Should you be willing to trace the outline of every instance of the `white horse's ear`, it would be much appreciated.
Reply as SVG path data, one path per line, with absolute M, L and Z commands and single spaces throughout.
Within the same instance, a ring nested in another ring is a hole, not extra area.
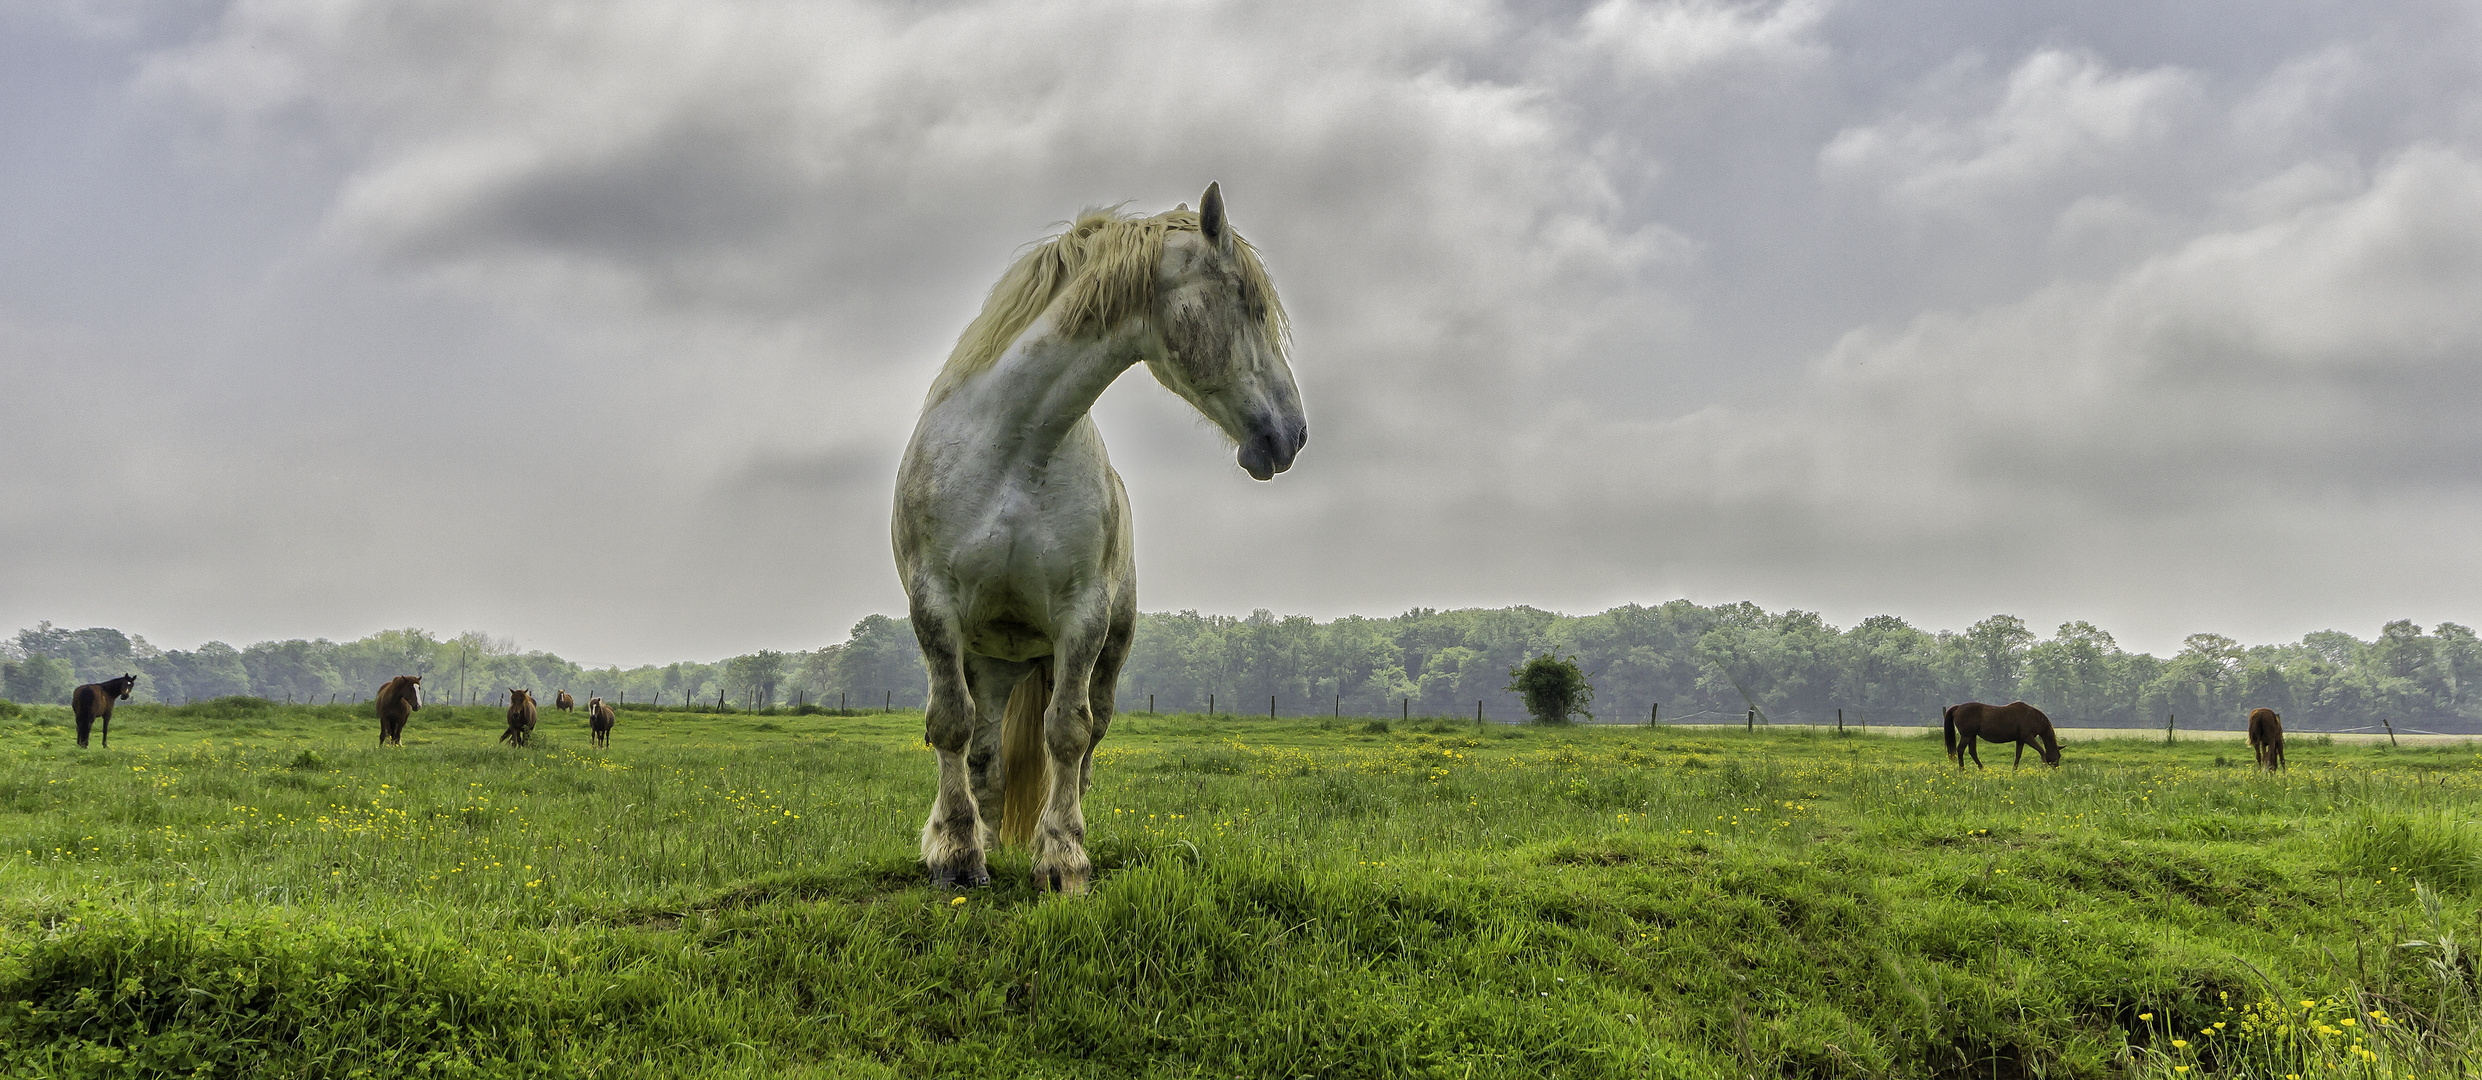
M 1176 205 L 1173 212 L 1176 213 L 1187 212 L 1189 208 L 1188 204 L 1184 202 Z
M 1220 246 L 1224 243 L 1226 230 L 1225 211 L 1219 183 L 1212 181 L 1202 197 L 1200 211 L 1200 229 L 1204 238 Z

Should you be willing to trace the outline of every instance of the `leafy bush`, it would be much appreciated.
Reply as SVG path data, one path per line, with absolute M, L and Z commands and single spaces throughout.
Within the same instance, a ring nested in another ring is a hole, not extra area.
M 1593 716 L 1585 707 L 1592 699 L 1593 689 L 1574 658 L 1561 659 L 1549 654 L 1542 654 L 1511 670 L 1512 681 L 1505 690 L 1519 695 L 1528 711 L 1538 723 L 1566 724 L 1573 715 Z

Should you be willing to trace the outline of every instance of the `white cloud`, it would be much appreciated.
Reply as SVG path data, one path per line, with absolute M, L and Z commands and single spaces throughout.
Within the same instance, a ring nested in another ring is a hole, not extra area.
M 2172 68 L 2120 73 L 2096 56 L 2048 48 L 2028 57 L 2013 70 L 1988 110 L 1967 117 L 1905 114 L 1842 130 L 1820 153 L 1821 170 L 1833 181 L 1874 185 L 1890 205 L 1909 214 L 1981 215 L 2028 197 L 2106 181 L 2132 159 L 2159 153 L 2201 95 L 2194 75 Z
M 1714 0 L 1602 0 L 1580 18 L 1574 44 L 1577 55 L 1561 57 L 1569 63 L 1585 57 L 1600 59 L 1624 80 L 1670 88 L 1724 68 L 1769 69 L 1813 65 L 1824 61 L 1828 52 L 1814 34 L 1831 5 L 1823 0 L 1784 0 L 1774 3 L 1727 3 Z

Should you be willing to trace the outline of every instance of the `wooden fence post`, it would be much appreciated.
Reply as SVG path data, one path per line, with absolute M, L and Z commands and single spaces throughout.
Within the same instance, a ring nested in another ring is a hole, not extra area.
M 1270 699 L 1269 716 L 1272 721 L 1276 716 L 1276 704 L 1277 700 L 1276 696 L 1271 694 Z
M 1215 695 L 1210 692 L 1208 705 L 1207 716 L 1211 719 L 1215 714 Z
M 1650 714 L 1649 727 L 1655 726 L 1658 723 L 1660 703 L 1655 701 L 1650 708 Z
M 1153 715 L 1156 712 L 1155 701 L 1155 695 L 1150 693 L 1149 698 L 1149 705 L 1148 712 Z
M 1409 697 L 1405 697 L 1400 703 L 1400 723 L 1409 721 Z
M 1478 699 L 1476 710 L 1476 721 L 1478 730 L 1482 727 L 1483 721 L 1483 702 Z
M 1843 711 L 1840 707 L 1837 711 L 1837 731 L 1840 735 L 1844 730 L 1844 722 Z
M 2166 744 L 2171 745 L 2174 741 L 2174 726 L 2176 719 L 2176 714 L 2167 712 L 2166 739 Z
M 1745 732 L 1754 732 L 1754 727 L 1756 711 L 1753 705 L 1748 711 L 1745 721 Z
M 2392 728 L 2392 723 L 2383 714 L 2382 719 L 2382 723 L 2386 730 L 2390 741 L 2391 748 L 2398 746 L 2397 741 Z

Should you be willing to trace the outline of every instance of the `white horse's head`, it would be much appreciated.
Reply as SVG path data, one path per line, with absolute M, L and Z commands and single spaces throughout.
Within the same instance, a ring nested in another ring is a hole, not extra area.
M 1165 236 L 1156 280 L 1159 347 L 1147 349 L 1146 363 L 1159 382 L 1191 403 L 1238 445 L 1237 463 L 1255 479 L 1265 481 L 1288 469 L 1308 436 L 1299 392 L 1285 354 L 1279 302 L 1229 226 L 1218 184 L 1210 184 L 1201 201 L 1198 230 L 1173 230 Z

